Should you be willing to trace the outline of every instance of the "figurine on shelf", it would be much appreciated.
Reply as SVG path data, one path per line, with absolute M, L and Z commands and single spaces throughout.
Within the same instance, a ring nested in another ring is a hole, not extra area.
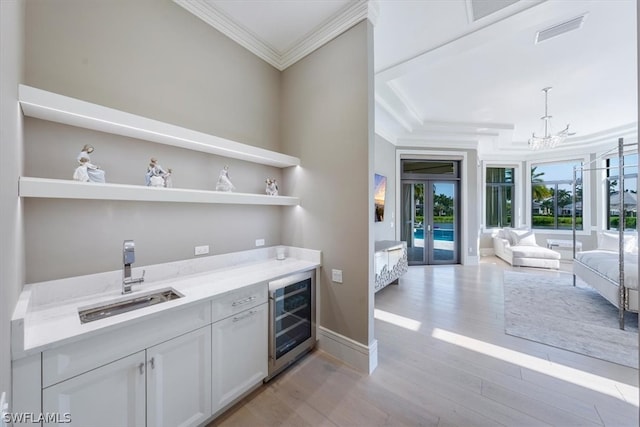
M 170 177 L 171 175 L 171 168 L 166 171 L 157 163 L 157 159 L 151 157 L 147 171 L 145 175 L 145 183 L 147 186 L 158 187 L 167 187 L 167 178 L 171 181 Z
M 90 154 L 95 150 L 91 145 L 85 144 L 77 157 L 79 165 L 74 172 L 72 179 L 83 182 L 94 182 L 105 183 L 105 171 L 100 169 L 99 167 L 91 163 Z
M 229 192 L 233 191 L 235 188 L 231 182 L 228 175 L 228 166 L 227 165 L 221 170 L 216 186 L 216 191 L 220 191 Z
M 271 178 L 267 178 L 265 182 L 266 184 L 266 190 L 265 190 L 267 195 L 276 196 L 278 195 L 278 189 L 277 182 L 275 179 Z
M 172 169 L 168 167 L 167 171 L 164 176 L 164 186 L 167 188 L 171 188 L 173 187 L 172 178 Z

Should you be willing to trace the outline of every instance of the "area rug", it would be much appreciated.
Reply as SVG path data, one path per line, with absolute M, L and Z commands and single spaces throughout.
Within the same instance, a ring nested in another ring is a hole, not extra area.
M 505 323 L 505 332 L 508 334 L 627 366 L 638 368 L 638 315 L 633 313 L 625 313 L 625 330 L 620 330 L 618 322 L 618 310 L 595 290 L 579 279 L 574 288 L 571 274 L 562 273 L 555 275 L 534 274 L 505 271 L 504 275 Z

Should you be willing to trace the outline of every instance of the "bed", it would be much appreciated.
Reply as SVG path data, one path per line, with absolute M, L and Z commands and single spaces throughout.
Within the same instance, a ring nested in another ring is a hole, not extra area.
M 597 249 L 578 252 L 574 249 L 573 261 L 574 287 L 578 277 L 601 294 L 606 299 L 619 310 L 619 328 L 624 330 L 624 311 L 638 312 L 638 241 L 637 232 L 625 232 L 625 221 L 619 221 L 618 231 L 612 232 L 604 232 L 598 233 Z M 625 145 L 621 137 L 618 141 L 618 164 L 615 174 L 617 178 L 619 187 L 619 194 L 624 194 L 624 157 Z M 581 173 L 603 169 L 583 164 L 579 169 L 574 170 L 574 185 L 573 194 L 575 207 L 576 205 L 576 185 L 581 181 L 576 177 Z M 624 206 L 624 197 L 619 197 L 620 205 L 612 208 L 618 208 L 618 212 L 624 212 L 630 208 Z M 576 223 L 574 210 L 573 231 L 574 248 L 576 240 Z M 630 144 L 636 147 L 637 153 L 637 144 Z

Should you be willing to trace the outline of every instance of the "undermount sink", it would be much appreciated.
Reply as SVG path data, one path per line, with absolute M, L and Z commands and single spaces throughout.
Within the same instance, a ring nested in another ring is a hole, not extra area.
M 140 295 L 128 299 L 89 308 L 79 310 L 79 316 L 82 324 L 143 308 L 151 306 L 183 297 L 184 296 L 172 289 L 167 289 L 150 294 Z

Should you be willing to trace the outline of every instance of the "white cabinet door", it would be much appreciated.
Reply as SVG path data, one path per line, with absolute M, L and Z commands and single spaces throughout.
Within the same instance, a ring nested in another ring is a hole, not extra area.
M 65 414 L 69 414 L 70 424 L 59 425 L 108 427 L 119 426 L 145 426 L 145 352 L 141 351 L 44 389 L 43 394 L 43 414 L 57 414 L 58 421 L 65 422 Z
M 213 413 L 229 404 L 237 397 L 261 382 L 267 376 L 268 370 L 268 304 L 262 304 L 212 324 L 213 350 Z
M 147 425 L 156 427 L 171 426 L 169 427 L 197 425 L 211 416 L 211 327 L 207 326 L 196 330 L 147 349 Z

